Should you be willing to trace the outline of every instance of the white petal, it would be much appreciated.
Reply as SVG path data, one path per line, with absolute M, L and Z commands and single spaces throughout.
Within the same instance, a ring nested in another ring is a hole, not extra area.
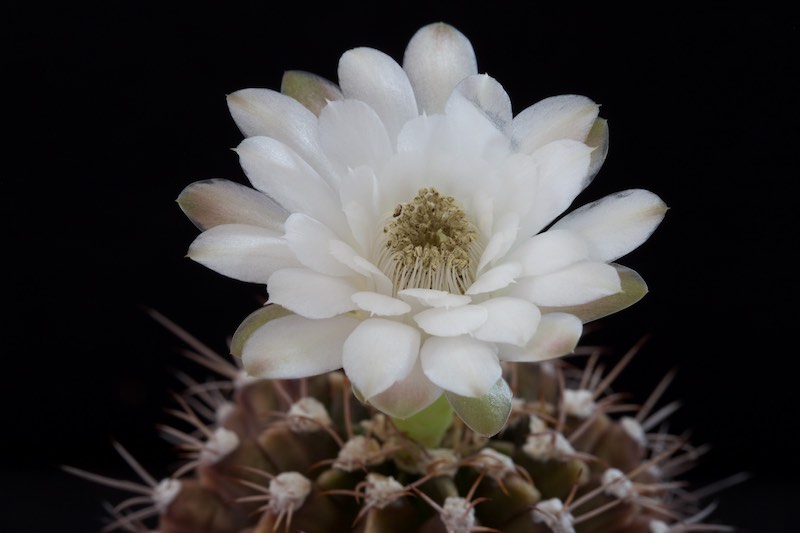
M 341 276 L 352 275 L 352 270 L 335 258 L 331 253 L 331 243 L 340 239 L 325 225 L 306 215 L 299 213 L 295 213 L 288 218 L 285 224 L 285 238 L 290 249 L 304 266 L 321 273 L 333 276 Z
M 430 114 L 442 112 L 446 101 L 456 84 L 464 78 L 477 72 L 477 63 L 471 43 L 460 31 L 445 23 L 432 23 L 418 30 L 407 45 L 403 60 L 403 66 L 414 89 L 419 110 Z
M 442 390 L 428 379 L 422 370 L 419 356 L 410 374 L 404 379 L 394 384 L 385 391 L 370 398 L 369 402 L 380 411 L 397 418 L 404 419 L 409 417 L 429 406 L 441 396 Z
M 578 233 L 588 241 L 592 258 L 604 262 L 612 261 L 628 253 L 639 246 L 652 234 L 663 219 L 668 208 L 658 196 L 646 190 L 632 189 L 607 196 L 595 202 L 586 205 L 570 213 L 556 223 L 552 228 L 567 229 Z
M 386 275 L 372 263 L 357 254 L 353 248 L 341 241 L 330 241 L 330 252 L 332 256 L 356 273 L 366 278 L 371 281 L 364 288 L 376 291 L 382 294 L 391 294 L 393 290 L 392 283 Z
M 338 67 L 339 84 L 346 98 L 354 98 L 364 102 L 374 109 L 385 125 L 392 143 L 396 140 L 398 133 L 405 122 L 418 115 L 417 106 L 412 88 L 405 71 L 388 55 L 372 48 L 360 47 L 345 52 L 340 59 Z
M 472 332 L 486 321 L 488 314 L 485 308 L 474 305 L 465 305 L 451 309 L 441 308 L 429 308 L 413 316 L 415 321 L 427 334 L 441 336 L 456 336 Z
M 397 295 L 405 300 L 431 307 L 440 307 L 449 308 L 456 307 L 468 304 L 471 300 L 470 296 L 454 294 L 444 291 L 432 289 L 412 288 L 399 291 Z
M 293 98 L 269 89 L 250 88 L 232 92 L 227 98 L 228 107 L 235 122 L 245 137 L 262 136 L 271 137 L 285 144 L 297 153 L 328 181 L 335 180 L 329 163 L 325 158 L 319 145 L 318 124 L 316 115 Z
M 583 325 L 580 319 L 574 315 L 563 313 L 547 313 L 542 316 L 535 334 L 528 344 L 523 348 L 511 345 L 504 345 L 500 351 L 500 358 L 505 361 L 536 362 L 563 356 L 572 353 L 577 345 L 583 332 Z
M 589 169 L 591 148 L 576 141 L 562 140 L 553 142 L 538 150 L 532 156 L 538 164 L 538 175 L 537 194 L 534 202 L 530 209 L 530 215 L 522 224 L 522 234 L 536 235 L 540 230 L 568 208 L 575 198 L 584 188 Z
M 599 113 L 599 106 L 588 98 L 578 95 L 559 95 L 542 100 L 524 110 L 514 118 L 512 126 L 512 138 L 519 151 L 530 154 L 541 147 L 550 142 L 561 139 L 571 139 L 577 141 L 584 142 L 593 124 Z
M 184 188 L 176 200 L 182 210 L 199 229 L 204 230 L 221 224 L 241 224 L 259 226 L 279 234 L 283 233 L 283 223 L 289 213 L 271 198 L 263 193 L 235 182 L 223 179 L 211 179 L 195 182 Z
M 485 341 L 507 343 L 519 346 L 524 346 L 530 341 L 537 329 L 541 315 L 539 309 L 533 304 L 525 300 L 509 297 L 496 297 L 476 305 L 486 308 L 488 312 L 488 317 L 485 323 L 471 334 L 476 338 Z
M 371 318 L 358 325 L 344 342 L 342 361 L 345 373 L 364 397 L 368 399 L 384 391 L 396 382 L 405 378 L 411 371 L 417 359 L 420 346 L 420 332 L 415 328 L 396 321 L 378 318 Z
M 504 288 L 515 281 L 518 276 L 522 273 L 522 265 L 518 262 L 508 262 L 502 264 L 487 271 L 480 275 L 476 281 L 464 292 L 469 295 L 473 295 L 496 291 Z
M 365 103 L 359 100 L 347 99 L 329 103 L 321 112 L 319 117 L 320 141 L 324 151 L 331 162 L 340 167 L 340 172 L 345 173 L 347 169 L 364 165 L 376 169 L 380 169 L 393 152 L 386 128 L 376 112 Z
M 392 316 L 399 316 L 411 311 L 411 306 L 407 303 L 399 299 L 379 293 L 367 291 L 354 293 L 351 300 L 361 309 L 369 312 L 373 315 Z
M 450 140 L 446 145 L 455 153 L 460 153 L 483 159 L 490 159 L 499 155 L 503 156 L 511 152 L 510 140 L 497 126 L 495 121 L 482 109 L 478 107 L 460 91 L 455 91 L 448 100 L 445 107 L 449 132 L 449 139 L 440 139 L 441 142 Z
M 455 90 L 482 112 L 484 116 L 492 122 L 499 131 L 506 132 L 510 126 L 513 117 L 511 101 L 508 95 L 501 85 L 493 78 L 485 74 L 468 76 L 457 85 Z
M 519 230 L 519 216 L 514 212 L 504 214 L 499 220 L 493 233 L 482 254 L 477 268 L 480 270 L 486 265 L 505 254 L 511 248 L 517 237 Z
M 329 276 L 303 268 L 287 268 L 276 271 L 268 280 L 267 287 L 270 303 L 275 303 L 302 316 L 315 319 L 328 318 L 353 310 L 357 308 L 350 297 L 359 290 L 347 279 Z
M 342 177 L 341 186 L 339 192 L 341 206 L 349 225 L 351 232 L 360 248 L 362 255 L 370 256 L 379 215 L 379 203 L 380 195 L 378 182 L 374 170 L 363 166 L 351 170 Z
M 307 214 L 330 225 L 337 231 L 343 231 L 346 227 L 334 189 L 290 147 L 274 139 L 266 137 L 251 137 L 242 141 L 235 150 L 239 157 L 241 166 L 253 186 L 267 194 L 290 212 L 299 212 Z
M 242 358 L 245 370 L 251 375 L 271 379 L 292 379 L 312 376 L 342 368 L 342 346 L 345 340 L 360 322 L 354 318 L 341 316 L 322 320 L 312 320 L 294 315 L 270 320 L 253 333 L 244 344 Z
M 463 396 L 476 397 L 484 395 L 497 381 L 501 376 L 502 371 L 498 360 L 496 347 L 492 344 L 477 340 L 467 336 L 457 337 L 431 337 L 425 341 L 420 351 L 420 356 L 424 373 L 433 383 L 444 389 Z
M 320 110 L 330 101 L 337 100 L 344 98 L 338 85 L 316 74 L 298 70 L 284 71 L 281 81 L 281 92 L 297 100 L 319 117 Z
M 549 274 L 518 279 L 516 284 L 509 290 L 512 294 L 526 299 L 540 306 L 556 307 L 582 304 L 606 296 L 618 293 L 621 289 L 621 285 L 619 275 L 614 267 L 604 263 L 596 262 L 581 262 L 559 271 Z
M 261 227 L 238 224 L 226 224 L 212 227 L 199 235 L 190 246 L 186 256 L 223 275 L 242 281 L 265 284 L 275 270 L 298 265 L 285 240 L 277 236 L 271 231 Z
M 550 229 L 531 238 L 526 241 L 510 254 L 509 259 L 521 262 L 523 266 L 523 275 L 541 275 L 553 272 L 589 258 L 589 249 L 586 242 L 573 231 Z

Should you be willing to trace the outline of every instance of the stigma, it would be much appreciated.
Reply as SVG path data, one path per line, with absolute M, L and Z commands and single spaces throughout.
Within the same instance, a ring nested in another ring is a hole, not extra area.
M 479 258 L 478 233 L 462 208 L 453 197 L 443 195 L 433 188 L 422 188 L 410 202 L 398 204 L 383 228 L 383 244 L 379 250 L 379 265 L 393 282 L 395 295 L 400 290 L 411 288 L 421 288 L 441 290 L 462 295 L 475 279 L 475 267 Z

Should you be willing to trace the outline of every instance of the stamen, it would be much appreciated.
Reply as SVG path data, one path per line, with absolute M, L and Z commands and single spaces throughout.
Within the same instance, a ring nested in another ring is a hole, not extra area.
M 379 250 L 378 264 L 392 280 L 396 292 L 405 288 L 427 288 L 463 294 L 473 281 L 479 256 L 477 231 L 453 197 L 441 195 L 435 188 L 422 188 L 411 202 L 397 205 L 391 219 L 383 229 L 385 244 Z

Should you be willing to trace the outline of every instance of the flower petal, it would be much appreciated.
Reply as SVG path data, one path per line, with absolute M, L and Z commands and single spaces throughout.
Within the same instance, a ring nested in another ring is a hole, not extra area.
M 504 288 L 515 281 L 518 276 L 522 273 L 522 267 L 520 263 L 516 262 L 506 262 L 485 272 L 479 276 L 477 280 L 466 290 L 466 294 L 471 295 L 479 294 L 496 291 Z
M 456 307 L 468 304 L 471 300 L 470 296 L 454 294 L 446 291 L 432 289 L 412 288 L 410 289 L 404 289 L 398 292 L 398 295 L 405 300 L 431 307 L 440 307 L 449 308 Z
M 357 307 L 352 300 L 352 295 L 359 291 L 347 278 L 333 277 L 304 268 L 286 268 L 276 271 L 269 279 L 267 285 L 270 303 L 276 303 L 294 312 L 307 318 L 318 319 L 327 318 L 356 309 Z
M 504 428 L 512 409 L 512 398 L 513 394 L 507 382 L 501 378 L 483 395 L 478 398 L 458 395 L 452 392 L 445 392 L 446 396 L 453 409 L 469 428 L 477 433 L 486 437 L 492 437 Z
M 283 231 L 283 224 L 289 213 L 271 198 L 261 192 L 232 181 L 223 179 L 210 179 L 196 182 L 184 188 L 177 199 L 177 203 L 186 216 L 201 230 L 224 224 L 242 224 L 262 227 L 272 231 L 279 236 Z
M 493 78 L 485 74 L 467 76 L 456 86 L 455 91 L 481 111 L 485 117 L 491 121 L 500 132 L 506 132 L 510 127 L 513 117 L 511 100 L 502 86 Z
M 427 334 L 450 337 L 472 332 L 486 321 L 488 314 L 485 308 L 474 305 L 465 305 L 451 309 L 443 308 L 430 308 L 414 315 L 413 319 Z
M 435 23 L 425 26 L 416 32 L 408 44 L 403 59 L 403 66 L 414 89 L 419 110 L 429 114 L 443 112 L 445 102 L 459 81 L 466 77 L 477 73 L 477 62 L 471 43 L 460 31 L 445 23 Z
M 361 100 L 347 99 L 329 103 L 322 111 L 319 118 L 320 142 L 326 155 L 338 168 L 343 175 L 350 168 L 355 168 L 363 165 L 380 170 L 394 151 L 384 124 L 374 110 Z
M 364 321 L 356 327 L 343 344 L 342 361 L 345 372 L 354 385 L 367 400 L 389 388 L 393 384 L 407 377 L 416 362 L 420 346 L 421 337 L 418 329 L 396 321 L 379 318 L 372 318 Z
M 359 323 L 355 318 L 341 316 L 320 320 L 312 320 L 295 315 L 291 315 L 269 321 L 253 333 L 244 344 L 242 352 L 242 360 L 246 371 L 253 376 L 272 379 L 292 379 L 312 376 L 335 370 L 342 367 L 342 347 L 345 340 Z
M 369 312 L 373 315 L 392 316 L 399 316 L 410 312 L 412 308 L 409 304 L 401 300 L 387 295 L 369 291 L 364 291 L 353 294 L 352 299 L 355 304 L 361 309 Z
M 393 417 L 405 419 L 416 414 L 434 403 L 442 395 L 442 390 L 428 379 L 423 372 L 418 356 L 416 362 L 410 374 L 404 379 L 392 385 L 385 391 L 370 398 L 368 402 L 381 411 Z
M 253 333 L 259 329 L 268 322 L 279 318 L 292 315 L 291 311 L 274 304 L 266 304 L 250 314 L 238 326 L 231 339 L 229 348 L 231 355 L 241 358 L 244 345 Z
M 338 67 L 339 84 L 345 97 L 363 101 L 375 111 L 385 125 L 392 143 L 396 140 L 398 133 L 405 122 L 418 115 L 416 100 L 409 80 L 405 72 L 396 61 L 383 52 L 367 47 L 359 47 L 346 52 L 341 56 Z
M 299 212 L 307 214 L 330 225 L 337 231 L 344 231 L 346 227 L 334 189 L 305 161 L 290 147 L 274 139 L 266 137 L 251 137 L 242 141 L 235 150 L 243 170 L 254 187 L 264 192 L 291 213 Z
M 641 276 L 633 270 L 618 264 L 612 264 L 619 274 L 622 291 L 581 305 L 549 308 L 541 308 L 542 312 L 552 312 L 559 311 L 577 316 L 585 323 L 599 319 L 627 308 L 637 302 L 647 294 L 648 288 Z
M 364 166 L 349 170 L 342 178 L 341 185 L 339 190 L 340 202 L 351 232 L 362 254 L 371 255 L 374 238 L 374 230 L 377 225 L 380 194 L 377 178 L 373 169 Z
M 545 226 L 566 210 L 583 189 L 590 163 L 591 148 L 579 142 L 570 140 L 560 140 L 548 144 L 538 150 L 532 155 L 538 166 L 537 194 L 529 211 L 529 217 L 522 222 L 521 234 L 536 235 Z
M 498 359 L 496 346 L 467 336 L 456 337 L 430 337 L 424 343 L 420 351 L 420 356 L 424 373 L 432 382 L 447 391 L 453 392 L 462 396 L 479 397 L 487 393 L 500 377 L 502 372 Z
M 321 273 L 333 276 L 345 276 L 353 274 L 352 270 L 334 257 L 330 250 L 332 242 L 339 240 L 329 227 L 306 215 L 299 213 L 293 213 L 287 220 L 285 224 L 285 238 L 290 249 L 304 266 Z
M 520 152 L 531 154 L 543 146 L 551 142 L 562 139 L 569 139 L 581 142 L 585 141 L 599 113 L 599 105 L 587 97 L 579 95 L 560 95 L 543 99 L 519 113 L 514 119 L 512 125 L 512 139 Z
M 577 345 L 583 332 L 583 323 L 580 318 L 568 313 L 548 313 L 541 316 L 536 333 L 527 345 L 523 347 L 511 345 L 504 345 L 500 350 L 500 357 L 502 361 L 537 362 L 563 356 L 572 353 Z
M 273 232 L 262 227 L 239 224 L 223 224 L 209 229 L 199 235 L 191 244 L 187 253 L 187 257 L 223 275 L 242 281 L 265 284 L 272 273 L 278 269 L 298 265 L 285 240 L 275 236 Z
M 245 137 L 264 136 L 273 138 L 283 143 L 293 150 L 328 181 L 335 180 L 329 163 L 325 158 L 319 144 L 318 124 L 317 117 L 299 102 L 291 97 L 272 90 L 251 88 L 239 90 L 228 95 L 227 102 L 232 117 Z
M 485 341 L 507 343 L 519 346 L 523 346 L 527 344 L 536 332 L 541 316 L 539 309 L 533 304 L 525 300 L 511 297 L 496 297 L 476 305 L 484 308 L 488 311 L 487 321 L 472 333 L 475 338 Z
M 615 268 L 605 263 L 587 261 L 575 264 L 565 269 L 541 276 L 535 276 L 518 279 L 516 284 L 509 291 L 512 295 L 524 298 L 540 306 L 558 307 L 583 304 L 600 298 L 620 292 L 621 288 L 620 278 Z
M 516 241 L 519 230 L 520 219 L 518 213 L 510 212 L 502 216 L 498 221 L 491 237 L 486 245 L 479 261 L 477 269 L 480 270 L 485 266 L 506 253 Z
M 649 238 L 663 219 L 668 208 L 664 202 L 652 192 L 640 189 L 631 189 L 607 196 L 573 211 L 554 224 L 553 229 L 568 229 L 579 234 L 587 240 L 592 258 L 600 261 L 609 262 L 621 257 L 636 248 Z
M 330 101 L 338 100 L 343 98 L 341 91 L 336 84 L 316 74 L 297 70 L 289 70 L 284 73 L 281 82 L 281 92 L 297 100 L 318 117 L 322 108 Z
M 533 276 L 547 274 L 566 267 L 577 262 L 586 260 L 589 256 L 589 250 L 585 241 L 575 232 L 564 230 L 550 229 L 527 240 L 509 255 L 509 260 L 519 261 L 522 265 L 524 276 Z

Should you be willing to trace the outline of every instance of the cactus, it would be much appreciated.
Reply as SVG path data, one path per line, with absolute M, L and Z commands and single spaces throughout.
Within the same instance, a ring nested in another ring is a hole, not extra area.
M 673 402 L 656 409 L 673 375 L 669 373 L 642 404 L 627 403 L 624 395 L 613 391 L 610 385 L 647 340 L 646 335 L 607 372 L 598 363 L 602 348 L 581 344 L 574 357 L 535 364 L 506 363 L 504 370 L 516 398 L 506 428 L 491 438 L 472 431 L 455 415 L 434 448 L 411 437 L 389 417 L 358 401 L 342 371 L 297 380 L 272 380 L 247 377 L 237 360 L 215 353 L 162 314 L 152 310 L 151 315 L 189 344 L 185 355 L 218 375 L 209 383 L 183 377 L 187 389 L 175 398 L 172 423 L 161 426 L 162 434 L 182 452 L 183 462 L 172 474 L 158 482 L 117 442 L 116 448 L 145 484 L 112 479 L 69 466 L 68 472 L 135 495 L 111 508 L 105 531 L 177 533 L 323 533 L 351 531 L 361 533 L 463 533 L 483 531 L 549 533 L 675 533 L 693 531 L 733 531 L 729 526 L 702 523 L 714 508 L 693 495 L 679 477 L 690 469 L 702 452 L 683 437 L 658 429 L 677 406 Z
M 631 404 L 610 386 L 648 337 L 635 344 L 607 374 L 599 361 L 602 349 L 585 344 L 585 325 L 635 304 L 648 289 L 637 272 L 615 262 L 644 242 L 662 221 L 668 208 L 661 198 L 645 189 L 628 189 L 563 213 L 599 171 L 608 150 L 608 125 L 594 100 L 573 94 L 546 98 L 514 116 L 509 97 L 498 81 L 479 72 L 469 39 L 447 23 L 433 23 L 413 34 L 401 65 L 378 50 L 361 47 L 340 56 L 338 84 L 301 70 L 285 72 L 280 92 L 248 88 L 228 95 L 229 111 L 245 137 L 235 150 L 253 189 L 226 179 L 201 180 L 186 187 L 176 201 L 200 232 L 186 256 L 230 278 L 268 285 L 268 301 L 239 325 L 226 355 L 217 354 L 157 311 L 150 314 L 188 343 L 187 357 L 219 375 L 210 383 L 185 378 L 186 388 L 169 412 L 175 419 L 160 429 L 186 459 L 169 477 L 157 481 L 119 443 L 114 445 L 143 483 L 112 479 L 69 466 L 68 472 L 135 494 L 112 508 L 107 530 L 148 531 L 155 525 L 160 533 L 466 533 L 471 532 L 652 533 L 731 530 L 726 525 L 702 524 L 712 511 L 678 479 L 703 451 L 659 425 L 676 408 L 672 403 L 653 411 L 672 375 L 668 375 L 641 405 Z

